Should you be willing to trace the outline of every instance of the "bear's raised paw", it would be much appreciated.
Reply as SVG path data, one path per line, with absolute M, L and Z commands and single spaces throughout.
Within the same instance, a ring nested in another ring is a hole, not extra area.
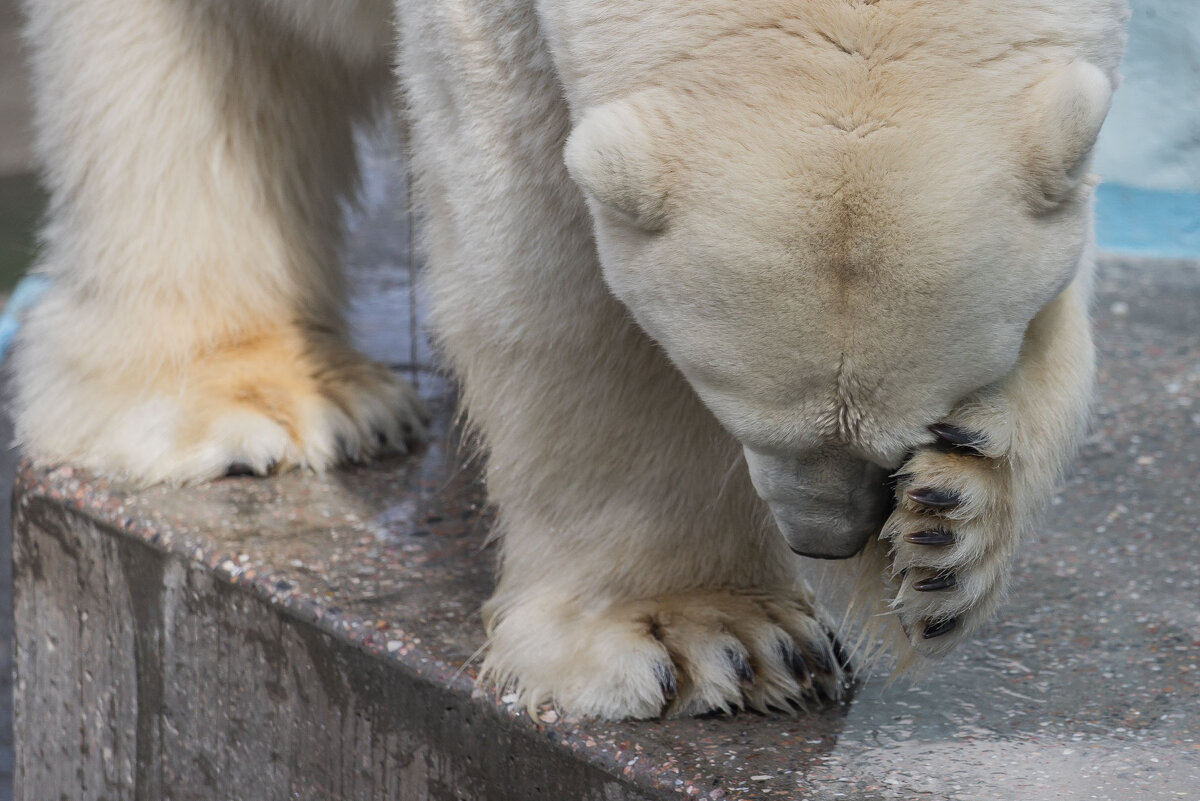
M 1002 399 L 995 397 L 964 404 L 947 419 L 929 428 L 936 441 L 913 454 L 897 473 L 896 507 L 885 524 L 881 535 L 889 547 L 890 571 L 885 577 L 894 592 L 892 603 L 913 649 L 924 656 L 944 655 L 968 633 L 988 618 L 1003 595 L 1027 513 L 1013 450 L 1010 419 Z

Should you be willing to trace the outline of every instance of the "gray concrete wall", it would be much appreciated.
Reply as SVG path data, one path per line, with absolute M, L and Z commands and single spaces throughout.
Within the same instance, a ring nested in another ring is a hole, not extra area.
M 17 700 L 15 722 L 21 738 L 15 772 L 18 800 L 31 801 L 108 799 L 112 801 L 265 801 L 272 799 L 321 799 L 418 801 L 552 799 L 618 801 L 659 797 L 635 789 L 545 741 L 536 731 L 505 719 L 459 686 L 439 685 L 371 655 L 194 564 L 40 498 L 23 496 L 16 514 Z

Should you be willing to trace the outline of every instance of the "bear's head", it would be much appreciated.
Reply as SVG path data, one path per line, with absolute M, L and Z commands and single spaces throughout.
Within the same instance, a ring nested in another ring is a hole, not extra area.
M 1086 165 L 1113 89 L 1105 71 L 1078 60 L 1003 79 L 974 80 L 967 72 L 924 83 L 920 75 L 842 86 L 816 80 L 649 88 L 581 111 L 565 148 L 568 171 L 588 197 L 605 281 L 646 332 L 660 344 L 719 420 L 743 444 L 752 479 L 796 551 L 824 557 L 849 557 L 877 532 L 888 506 L 885 478 L 958 400 L 1004 379 L 1014 368 L 1030 321 L 1075 278 L 1090 241 L 1091 185 Z

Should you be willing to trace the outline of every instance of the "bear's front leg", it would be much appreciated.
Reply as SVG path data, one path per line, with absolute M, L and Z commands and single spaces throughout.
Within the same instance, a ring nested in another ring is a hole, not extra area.
M 572 713 L 609 718 L 640 718 L 742 708 L 788 710 L 841 694 L 845 659 L 797 572 L 798 564 L 751 485 L 738 442 L 721 428 L 679 375 L 611 299 L 588 293 L 549 345 L 503 343 L 496 334 L 467 347 L 451 324 L 442 329 L 462 377 L 468 413 L 488 444 L 488 493 L 498 506 L 503 549 L 499 587 L 483 611 L 489 637 L 483 680 L 514 690 L 527 706 L 549 701 Z M 527 327 L 540 313 L 532 303 L 519 314 Z M 488 301 L 482 292 L 469 307 L 477 312 Z M 473 281 L 456 289 L 477 293 Z
M 52 199 L 40 267 L 53 285 L 24 328 L 17 357 L 16 430 L 30 454 L 43 461 L 67 461 L 138 481 L 191 481 L 237 472 L 261 473 L 294 465 L 321 469 L 343 458 L 362 458 L 420 435 L 422 410 L 409 388 L 350 348 L 342 317 L 344 294 L 336 264 L 342 201 L 356 187 L 355 120 L 366 120 L 388 90 L 386 36 L 378 37 L 374 52 L 333 41 L 340 18 L 282 21 L 259 3 L 153 0 L 135 4 L 41 0 L 27 4 L 41 162 Z M 386 11 L 378 10 L 377 26 L 387 27 Z M 367 16 L 373 7 L 361 3 L 354 13 Z
M 798 564 L 750 483 L 739 442 L 725 430 L 662 351 L 636 324 L 604 283 L 587 205 L 563 165 L 563 143 L 571 126 L 561 81 L 550 58 L 499 58 L 480 42 L 504 42 L 505 54 L 546 52 L 529 4 L 489 0 L 462 4 L 454 15 L 431 3 L 410 4 L 401 18 L 402 77 L 410 110 L 414 184 L 424 215 L 433 324 L 441 351 L 459 381 L 465 415 L 487 455 L 487 493 L 497 509 L 501 556 L 499 585 L 483 612 L 489 633 L 483 679 L 516 692 L 527 706 L 551 701 L 570 713 L 617 718 L 797 704 L 840 691 L 841 669 L 834 645 L 798 576 Z
M 946 419 L 930 429 L 935 441 L 917 450 L 898 472 L 897 507 L 883 528 L 881 548 L 887 548 L 889 594 L 911 648 L 926 657 L 944 654 L 991 615 L 1004 594 L 1021 536 L 1028 530 L 1049 497 L 1086 424 L 1094 379 L 1094 355 L 1087 310 L 1090 258 L 1080 276 L 1031 321 L 1016 369 L 1005 381 L 960 402 Z

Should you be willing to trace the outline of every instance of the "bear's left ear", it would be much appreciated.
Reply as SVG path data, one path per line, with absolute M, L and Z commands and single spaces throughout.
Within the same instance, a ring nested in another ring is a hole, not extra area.
M 667 193 L 662 177 L 663 172 L 655 152 L 653 136 L 647 128 L 644 114 L 629 100 L 618 100 L 587 109 L 570 134 L 564 149 L 564 159 L 569 173 L 578 186 L 596 201 L 628 216 L 640 227 L 649 231 L 661 230 L 667 223 Z
M 1033 89 L 1037 113 L 1030 167 L 1037 191 L 1034 198 L 1035 204 L 1043 209 L 1049 209 L 1067 200 L 1086 178 L 1092 150 L 1110 105 L 1113 89 L 1110 79 L 1101 69 L 1086 61 L 1076 61 L 1057 69 Z

